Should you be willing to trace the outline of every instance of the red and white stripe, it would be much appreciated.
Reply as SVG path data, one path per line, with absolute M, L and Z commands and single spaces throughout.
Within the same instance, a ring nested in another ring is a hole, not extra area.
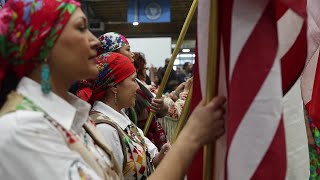
M 258 169 L 262 164 L 263 159 L 272 143 L 277 130 L 282 120 L 281 111 L 281 101 L 282 97 L 281 80 L 280 61 L 277 57 L 277 52 L 278 46 L 276 24 L 274 20 L 274 8 L 269 0 L 255 1 L 246 1 L 235 0 L 233 6 L 233 17 L 231 23 L 230 66 L 229 108 L 228 145 L 227 168 L 227 173 L 228 179 L 250 179 L 254 177 Z M 279 149 L 284 156 L 285 142 L 284 133 L 281 133 L 280 144 L 284 144 Z M 284 179 L 283 174 L 279 168 L 276 174 L 280 175 L 276 179 Z M 277 161 L 283 165 L 286 166 L 286 162 Z M 257 175 L 262 178 L 261 174 Z M 265 166 L 262 168 L 270 168 Z
M 284 179 L 286 174 L 286 147 L 281 104 L 283 95 L 294 83 L 299 76 L 304 64 L 306 53 L 306 27 L 304 19 L 305 5 L 297 0 L 224 0 L 220 5 L 221 47 L 220 45 L 219 93 L 228 96 L 228 119 L 226 144 L 222 142 L 223 138 L 218 142 L 217 153 L 222 153 L 218 158 L 227 158 L 216 162 L 216 179 Z M 206 83 L 208 47 L 207 41 L 209 21 L 210 1 L 200 0 L 198 12 L 198 69 L 202 97 L 204 96 Z M 282 75 L 282 69 L 286 69 L 287 73 Z
M 316 0 L 308 0 L 308 56 L 305 68 L 301 80 L 301 88 L 303 100 L 311 117 L 315 123 L 318 128 L 320 128 L 320 117 L 318 112 L 320 107 L 320 99 L 319 95 L 320 85 L 320 66 L 318 63 L 319 58 L 320 40 L 320 1 Z

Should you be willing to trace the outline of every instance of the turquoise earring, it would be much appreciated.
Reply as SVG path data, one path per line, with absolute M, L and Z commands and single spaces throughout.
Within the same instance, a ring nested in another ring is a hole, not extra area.
M 41 83 L 42 91 L 44 94 L 48 94 L 51 90 L 50 77 L 50 72 L 49 65 L 47 63 L 47 59 L 44 59 L 44 63 L 41 66 Z

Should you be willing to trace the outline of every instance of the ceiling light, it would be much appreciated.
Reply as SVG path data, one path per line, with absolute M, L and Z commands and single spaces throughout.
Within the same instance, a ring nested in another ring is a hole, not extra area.
M 182 49 L 182 52 L 186 53 L 190 52 L 190 49 Z
M 135 26 L 139 25 L 139 22 L 133 22 L 132 24 Z

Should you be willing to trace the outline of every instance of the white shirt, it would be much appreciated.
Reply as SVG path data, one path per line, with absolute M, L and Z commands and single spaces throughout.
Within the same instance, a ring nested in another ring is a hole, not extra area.
M 64 138 L 58 130 L 44 117 L 45 113 L 25 110 L 20 110 L 6 114 L 0 117 L 0 178 L 6 180 L 18 180 L 22 179 L 31 180 L 70 180 L 80 180 L 79 170 L 93 179 L 101 179 L 96 174 L 84 161 L 78 153 L 70 150 L 67 145 Z M 41 86 L 30 79 L 25 77 L 20 82 L 17 88 L 17 92 L 28 98 L 35 104 L 40 107 L 54 120 L 68 130 L 73 129 L 78 132 L 80 132 L 83 124 L 87 121 L 90 108 L 89 104 L 72 95 L 69 96 L 69 103 L 53 93 L 45 95 L 41 92 Z
M 105 140 L 109 148 L 110 148 L 119 164 L 121 169 L 123 169 L 123 163 L 124 159 L 122 151 L 121 143 L 117 130 L 113 127 L 107 124 L 98 124 L 97 127 L 100 131 L 104 137 Z M 124 129 L 132 123 L 127 115 L 123 112 L 120 113 L 115 110 L 107 105 L 99 101 L 96 101 L 93 106 L 92 110 L 95 111 L 99 112 L 107 116 L 119 125 L 123 131 Z M 158 152 L 157 147 L 146 137 L 145 137 L 143 132 L 140 128 L 136 127 L 141 135 L 144 139 L 151 157 L 153 159 Z

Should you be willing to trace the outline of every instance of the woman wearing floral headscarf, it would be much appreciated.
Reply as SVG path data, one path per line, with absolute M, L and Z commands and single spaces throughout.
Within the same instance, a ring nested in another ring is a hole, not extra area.
M 133 56 L 135 55 L 131 52 L 129 43 L 127 39 L 122 35 L 118 33 L 114 32 L 109 32 L 99 37 L 101 44 L 100 48 L 98 50 L 98 54 L 102 54 L 108 52 L 116 52 L 126 56 L 133 62 L 134 61 Z
M 164 102 L 163 98 L 155 99 L 153 94 L 147 89 L 139 79 L 136 79 L 139 85 L 140 89 L 137 93 L 137 101 L 144 101 L 140 103 L 147 103 L 147 107 L 145 110 L 149 112 L 152 111 L 157 115 L 154 117 L 148 132 L 147 137 L 157 146 L 160 151 L 163 145 L 167 143 L 167 139 L 164 131 L 161 125 L 157 120 L 157 118 L 162 118 L 167 114 L 168 110 L 168 106 Z M 117 52 L 126 56 L 131 59 L 132 63 L 134 60 L 133 58 L 134 54 L 130 50 L 130 45 L 126 38 L 122 35 L 118 33 L 113 32 L 109 32 L 99 37 L 101 44 L 100 48 L 98 50 L 98 54 L 109 52 Z M 126 112 L 132 121 L 139 126 L 143 130 L 145 122 L 140 123 L 138 124 L 138 118 L 136 113 L 133 108 L 127 108 Z
M 55 179 L 122 179 L 121 171 L 113 156 L 92 124 L 88 122 L 89 104 L 68 93 L 68 89 L 72 81 L 87 78 L 95 78 L 98 73 L 94 60 L 99 42 L 90 32 L 87 27 L 88 20 L 79 7 L 79 3 L 72 0 L 9 0 L 0 11 L 0 98 L 0 130 L 1 134 L 0 139 L 0 175 L 1 179 L 28 179 L 32 180 Z M 84 133 L 83 125 L 88 133 Z M 6 95 L 9 93 L 6 101 Z
M 141 130 L 132 123 L 127 115 L 121 109 L 133 107 L 135 103 L 136 95 L 136 91 L 140 88 L 136 82 L 136 69 L 128 57 L 118 53 L 105 53 L 100 55 L 96 59 L 96 63 L 100 72 L 97 79 L 91 80 L 84 80 L 79 83 L 79 89 L 77 93 L 78 96 L 87 101 L 93 103 L 93 107 L 91 113 L 91 117 L 97 124 L 98 129 L 103 133 L 105 140 L 112 149 L 118 161 L 119 162 L 123 163 L 123 172 L 126 179 L 145 179 L 150 175 L 153 170 L 153 164 L 158 165 L 164 154 L 170 147 L 170 145 L 164 145 L 159 154 L 156 146 L 147 138 L 146 138 Z

